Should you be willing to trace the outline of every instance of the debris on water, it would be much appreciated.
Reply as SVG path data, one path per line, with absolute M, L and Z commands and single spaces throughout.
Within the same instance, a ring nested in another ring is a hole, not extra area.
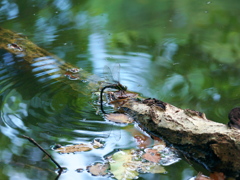
M 131 123 L 133 122 L 133 118 L 127 115 L 118 113 L 109 113 L 111 114 L 107 114 L 105 117 L 107 120 L 118 123 Z
M 81 71 L 83 69 L 79 68 L 81 69 L 77 68 L 70 68 L 72 69 L 67 69 L 67 71 L 73 73 L 77 73 Z
M 8 44 L 8 48 L 16 51 L 22 52 L 23 50 L 24 49 L 15 43 L 11 43 L 13 44 Z
M 76 170 L 77 173 L 81 173 L 85 170 L 83 168 L 79 168 L 77 169 Z
M 105 141 L 103 139 L 99 138 L 95 138 L 91 144 L 92 144 L 92 145 L 95 149 L 102 148 L 104 147 Z
M 80 143 L 82 144 L 73 145 L 63 146 L 59 148 L 58 148 L 54 150 L 62 154 L 68 153 L 72 153 L 86 151 L 84 152 L 92 150 L 93 148 L 90 144 L 86 144 Z
M 144 162 L 141 157 L 142 153 L 139 153 L 142 151 L 136 150 L 122 150 L 117 152 L 110 157 L 109 156 L 110 162 L 109 160 L 110 166 L 110 170 L 116 179 L 133 179 L 138 177 L 139 173 L 166 173 L 166 170 L 159 164 L 151 162 Z
M 89 151 L 93 149 L 96 149 L 104 147 L 105 141 L 103 139 L 97 138 L 92 141 L 94 142 L 88 143 L 83 143 L 72 145 L 68 145 L 64 146 L 58 145 L 53 146 L 53 150 L 58 152 L 62 154 L 69 153 L 84 152 Z
M 109 165 L 108 163 L 104 163 L 96 162 L 98 163 L 94 163 L 93 165 L 87 167 L 88 172 L 94 176 L 104 176 L 108 174 L 109 174 Z
M 143 151 L 145 151 L 145 155 L 144 153 L 142 157 L 143 158 L 151 162 L 158 163 L 160 161 L 161 157 L 160 153 L 155 149 L 150 149 L 148 148 Z
M 165 166 L 168 166 L 173 164 L 181 160 L 181 158 L 179 158 L 177 154 L 170 148 L 167 147 L 165 148 L 161 151 L 160 150 L 161 155 L 162 159 L 161 157 L 160 164 L 161 164 Z
M 65 76 L 70 80 L 79 80 L 80 79 L 79 75 L 73 74 L 69 72 L 67 72 L 63 75 Z
M 71 69 L 66 69 L 66 71 L 64 75 L 65 76 L 70 80 L 79 80 L 80 79 L 80 75 L 78 73 L 83 69 L 79 68 L 69 68 Z
M 51 149 L 53 150 L 63 147 L 59 144 L 56 144 L 52 146 Z
M 55 169 L 55 173 L 58 174 L 61 172 L 62 173 L 60 174 L 65 173 L 69 170 L 65 167 L 62 167 L 62 172 L 59 168 Z

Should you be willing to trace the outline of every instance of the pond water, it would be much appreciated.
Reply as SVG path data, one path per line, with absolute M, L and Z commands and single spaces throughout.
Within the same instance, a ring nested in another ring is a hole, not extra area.
M 43 0 L 39 1 L 21 0 L 0 0 L 0 19 L 1 27 L 21 34 L 37 45 L 62 59 L 66 62 L 101 77 L 105 65 L 112 67 L 119 63 L 121 67 L 120 76 L 122 85 L 127 86 L 129 90 L 140 94 L 144 97 L 156 98 L 184 109 L 187 108 L 205 113 L 208 119 L 223 123 L 228 123 L 227 114 L 234 107 L 239 106 L 240 88 L 239 78 L 240 74 L 240 35 L 239 0 L 222 1 L 212 1 L 136 0 L 132 1 L 118 0 L 108 2 L 100 0 L 79 1 L 75 0 Z M 49 159 L 44 159 L 43 153 L 27 141 L 19 137 L 21 133 L 32 137 L 45 149 L 49 151 L 60 164 L 69 170 L 58 178 L 62 180 L 73 179 L 111 179 L 106 177 L 98 177 L 92 176 L 86 171 L 77 174 L 76 169 L 83 168 L 96 162 L 102 162 L 105 155 L 112 152 L 116 149 L 125 149 L 136 148 L 136 142 L 127 129 L 132 129 L 133 125 L 125 127 L 106 121 L 101 114 L 96 113 L 97 97 L 89 96 L 88 92 L 84 92 L 84 82 L 78 82 L 81 93 L 74 91 L 72 87 L 50 76 L 46 69 L 42 70 L 23 61 L 20 56 L 14 55 L 4 50 L 0 50 L 1 119 L 0 126 L 1 131 L 0 142 L 0 180 L 8 180 L 53 179 L 57 176 L 54 172 L 55 166 Z M 201 168 L 189 165 L 186 161 L 182 160 L 174 164 L 166 167 L 167 174 L 140 174 L 139 179 L 187 180 L 196 175 Z M 70 154 L 58 154 L 50 150 L 51 146 L 57 144 L 66 145 L 70 144 L 89 143 L 96 137 L 105 139 L 106 143 L 105 148 L 82 153 Z M 58 71 L 55 67 L 49 69 Z

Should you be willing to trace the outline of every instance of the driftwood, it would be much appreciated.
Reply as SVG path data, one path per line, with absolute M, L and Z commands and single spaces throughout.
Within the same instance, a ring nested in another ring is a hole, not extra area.
M 176 107 L 170 104 L 154 99 L 147 99 L 143 101 L 133 98 L 126 98 L 119 104 L 120 110 L 130 115 L 149 132 L 164 138 L 168 142 L 172 144 L 189 158 L 193 159 L 200 163 L 210 170 L 223 172 L 227 175 L 237 177 L 240 173 L 240 130 L 233 128 L 229 128 L 227 125 L 208 120 L 203 113 L 187 109 L 185 110 Z M 37 46 L 32 43 L 26 38 L 18 34 L 0 27 L 0 49 L 4 49 L 9 52 L 16 55 L 20 55 L 24 60 L 30 64 L 37 63 L 53 57 L 57 60 L 53 62 L 59 70 L 56 74 L 62 74 L 55 79 L 71 86 L 74 91 L 79 91 L 79 85 L 73 81 L 66 81 L 65 73 L 68 68 L 75 68 Z M 93 90 L 99 89 L 100 85 L 99 81 L 94 81 L 95 77 L 94 77 L 82 70 L 80 74 L 81 81 L 87 79 L 86 91 L 90 95 Z
M 121 110 L 129 114 L 149 132 L 164 138 L 168 142 L 187 156 L 187 157 L 192 159 L 203 165 L 211 171 L 216 171 L 225 173 L 227 175 L 237 177 L 240 173 L 240 130 L 235 128 L 231 128 L 224 124 L 215 122 L 207 119 L 204 113 L 199 112 L 187 109 L 183 110 L 172 105 L 155 99 L 148 99 L 141 101 L 137 99 L 129 99 L 120 106 Z

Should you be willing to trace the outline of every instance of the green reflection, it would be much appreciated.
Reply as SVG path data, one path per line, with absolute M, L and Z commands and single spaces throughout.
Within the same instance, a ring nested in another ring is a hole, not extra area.
M 1 26 L 26 35 L 32 41 L 47 50 L 59 56 L 69 63 L 76 65 L 90 72 L 94 71 L 97 63 L 103 66 L 101 59 L 107 59 L 107 62 L 113 62 L 120 63 L 129 74 L 120 73 L 123 77 L 135 91 L 139 92 L 146 96 L 157 98 L 182 108 L 188 108 L 204 112 L 208 118 L 227 124 L 227 115 L 231 108 L 239 105 L 239 61 L 240 57 L 239 50 L 239 0 L 221 1 L 189 1 L 143 0 L 123 1 L 117 0 L 109 2 L 98 0 L 81 1 L 76 0 L 60 1 L 36 1 L 22 0 L 13 2 L 1 1 L 0 18 Z M 79 141 L 91 141 L 99 131 L 101 137 L 107 137 L 106 131 L 112 128 L 111 124 L 104 124 L 103 118 L 96 114 L 91 104 L 93 100 L 87 94 L 87 90 L 82 94 L 74 91 L 63 83 L 49 80 L 44 83 L 40 83 L 30 70 L 18 68 L 27 66 L 20 62 L 13 66 L 8 64 L 8 61 L 14 62 L 20 59 L 1 51 L 1 59 L 6 63 L 1 66 L 1 112 L 4 120 L 1 124 L 1 154 L 3 158 L 8 153 L 10 165 L 6 167 L 7 161 L 1 161 L 1 167 L 5 166 L 0 173 L 4 180 L 19 172 L 31 179 L 36 172 L 40 174 L 38 170 L 23 170 L 22 165 L 15 169 L 10 164 L 20 162 L 34 164 L 28 153 L 34 153 L 34 150 L 29 150 L 28 141 L 14 147 L 14 140 L 18 133 L 29 133 L 38 141 L 42 142 L 47 150 L 55 141 L 66 144 Z M 183 172 L 187 172 L 188 166 L 186 163 L 181 170 L 180 166 L 173 171 L 179 179 L 184 179 Z M 94 44 L 102 44 L 102 51 L 91 51 L 91 36 Z M 167 175 L 154 175 L 155 179 L 162 177 L 169 179 L 175 179 L 171 173 Z M 53 166 L 51 162 L 45 161 L 50 170 Z M 52 172 L 45 177 L 53 178 Z M 85 87 L 83 82 L 80 86 L 84 91 Z M 44 167 L 38 158 L 39 166 Z M 49 173 L 45 169 L 42 173 Z M 195 173 L 189 173 L 190 177 Z M 31 176 L 26 174 L 32 172 Z M 143 175 L 146 180 L 147 175 Z

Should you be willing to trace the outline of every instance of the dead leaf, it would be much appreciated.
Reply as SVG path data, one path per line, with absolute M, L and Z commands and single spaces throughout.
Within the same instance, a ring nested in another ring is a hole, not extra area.
M 158 163 L 160 161 L 161 157 L 160 153 L 155 149 L 146 149 L 145 151 L 147 152 L 141 157 L 151 162 Z
M 72 153 L 77 152 L 88 151 L 92 150 L 93 147 L 91 145 L 87 144 L 77 144 L 79 145 L 64 146 L 61 147 L 54 150 L 60 153 Z
M 144 173 L 165 173 L 167 172 L 164 168 L 163 166 L 151 163 L 152 162 L 145 162 L 147 163 L 142 163 L 142 164 L 139 168 L 139 172 Z
M 119 151 L 112 155 L 112 160 L 114 161 L 110 161 L 110 165 L 111 173 L 114 174 L 115 178 L 118 179 L 124 179 L 128 180 L 136 178 L 138 176 L 139 172 L 144 173 L 165 173 L 166 171 L 161 165 L 150 162 L 142 162 L 142 161 L 141 157 L 138 157 L 142 154 L 138 152 L 140 151 L 132 150 L 122 150 L 124 151 Z
M 104 145 L 104 141 L 101 139 L 94 139 L 92 143 L 91 143 L 94 149 L 95 147 L 95 149 L 102 148 Z
M 214 172 L 210 174 L 210 178 L 213 180 L 225 180 L 225 175 L 221 172 Z
M 211 180 L 209 177 L 205 176 L 200 172 L 200 174 L 199 172 L 197 176 L 196 176 L 194 180 Z
M 119 123 L 132 123 L 133 121 L 133 120 L 130 116 L 123 114 L 113 113 L 109 113 L 111 114 L 108 114 L 105 116 L 107 120 Z
M 152 142 L 151 138 L 143 134 L 137 133 L 139 134 L 134 135 L 134 138 L 136 142 L 138 147 L 142 149 L 146 148 L 146 147 L 150 146 L 151 142 Z
M 105 143 L 102 139 L 98 138 L 95 138 L 93 141 L 93 142 L 86 144 L 80 143 L 82 144 L 72 145 L 62 146 L 58 144 L 53 147 L 52 149 L 60 153 L 72 153 L 76 152 L 89 151 L 93 149 L 96 149 L 104 147 L 104 143 Z
M 96 163 L 92 165 L 87 167 L 87 169 L 92 175 L 97 176 L 103 176 L 108 174 L 109 166 L 109 164 L 107 163 L 102 164 L 104 163 Z
M 110 164 L 111 173 L 113 174 L 116 179 L 124 179 L 129 180 L 134 178 L 138 176 L 138 172 L 134 169 L 136 168 L 130 168 L 129 163 L 132 162 L 132 155 L 130 150 L 126 150 L 122 151 L 119 151 L 114 154 L 113 154 L 112 158 L 113 160 Z

